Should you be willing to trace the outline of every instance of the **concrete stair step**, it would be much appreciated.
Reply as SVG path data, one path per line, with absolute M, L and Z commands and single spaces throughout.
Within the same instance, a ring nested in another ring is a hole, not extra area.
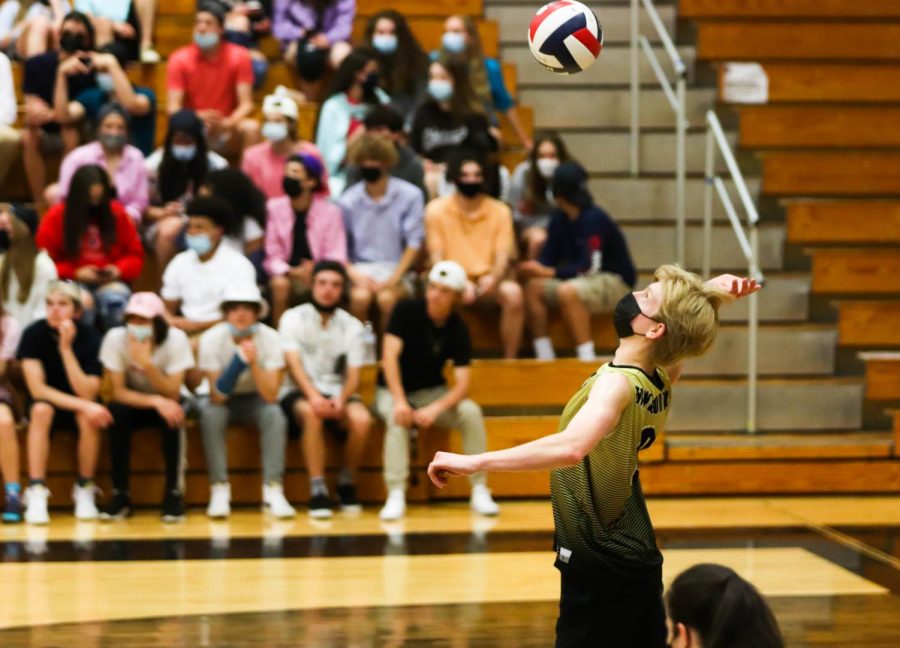
M 531 21 L 541 3 L 521 2 L 517 4 L 488 4 L 485 8 L 485 17 L 494 20 L 499 24 L 501 42 L 527 42 L 527 31 Z M 603 29 L 604 43 L 627 43 L 630 38 L 630 7 L 626 3 L 598 8 L 594 7 L 594 12 Z M 675 6 L 658 6 L 658 11 L 663 22 L 670 34 L 674 34 L 676 17 Z M 641 10 L 640 27 L 641 34 L 645 35 L 653 42 L 657 41 L 658 37 L 646 12 Z
M 619 222 L 652 220 L 674 222 L 676 210 L 675 201 L 675 181 L 673 177 L 594 177 L 589 182 L 590 189 L 597 203 L 602 206 Z M 688 178 L 686 182 L 686 216 L 689 221 L 702 222 L 705 184 L 703 180 L 698 178 Z M 752 198 L 758 203 L 760 184 L 756 178 L 747 178 L 748 189 Z M 717 197 L 714 201 L 714 218 L 718 221 L 726 221 L 727 217 Z M 578 158 L 587 164 L 595 156 L 593 155 Z M 738 204 L 736 193 L 732 190 L 732 199 Z
M 630 51 L 628 46 L 623 44 L 605 44 L 599 60 L 588 69 L 574 76 L 559 75 L 547 70 L 535 61 L 525 41 L 521 43 L 507 43 L 500 48 L 504 62 L 516 63 L 520 88 L 532 85 L 550 86 L 579 85 L 626 85 L 630 83 Z M 656 86 L 657 80 L 645 55 L 640 56 L 640 79 L 642 84 Z M 655 45 L 654 50 L 663 68 L 672 80 L 674 74 L 670 60 L 661 45 Z M 693 69 L 693 65 L 696 55 L 694 47 L 680 46 L 678 50 L 689 70 Z
M 758 348 L 758 370 L 760 375 L 829 375 L 833 374 L 837 332 L 835 328 L 803 325 L 763 325 L 759 327 Z M 685 365 L 686 375 L 695 376 L 746 376 L 747 369 L 748 326 L 739 324 L 729 324 L 721 328 L 713 347 L 705 356 L 692 360 Z M 759 300 L 763 302 L 764 296 L 760 295 Z
M 628 243 L 635 265 L 640 269 L 652 270 L 664 263 L 673 262 L 675 253 L 675 225 L 635 225 L 622 223 L 622 229 Z M 712 238 L 711 267 L 717 270 L 740 270 L 747 266 L 734 233 L 729 225 L 714 225 Z M 759 230 L 759 256 L 760 266 L 764 269 L 781 269 L 783 265 L 783 251 L 785 236 L 784 228 L 779 225 L 762 225 Z M 702 265 L 702 227 L 697 225 L 688 225 L 686 239 L 686 267 L 697 268 Z
M 563 133 L 563 138 L 571 154 L 584 164 L 590 173 L 626 173 L 630 171 L 630 132 L 590 132 L 577 132 Z M 676 167 L 676 136 L 674 132 L 643 132 L 640 137 L 640 171 L 646 173 L 672 173 Z M 686 133 L 686 172 L 702 174 L 705 170 L 705 156 L 706 136 L 703 131 Z M 726 168 L 721 156 L 717 156 L 717 170 L 722 171 Z M 737 133 L 729 133 L 728 136 L 733 146 L 737 140 Z
M 815 430 L 859 430 L 862 422 L 862 401 L 864 386 L 861 381 L 835 378 L 805 378 L 796 380 L 786 379 L 761 380 L 758 385 L 759 405 L 757 428 L 762 431 Z M 718 380 L 686 380 L 674 387 L 673 404 L 667 427 L 667 432 L 688 431 L 740 431 L 746 429 L 747 385 L 745 380 L 730 381 Z
M 546 89 L 523 88 L 519 94 L 519 101 L 535 108 L 536 128 L 574 129 L 583 128 L 626 128 L 630 126 L 630 92 L 626 89 L 608 89 L 573 86 Z M 640 123 L 642 128 L 674 128 L 675 122 L 674 114 L 662 90 L 645 89 L 641 93 Z M 715 89 L 689 88 L 687 92 L 686 110 L 688 122 L 692 126 L 703 127 L 706 111 L 715 105 L 716 93 Z

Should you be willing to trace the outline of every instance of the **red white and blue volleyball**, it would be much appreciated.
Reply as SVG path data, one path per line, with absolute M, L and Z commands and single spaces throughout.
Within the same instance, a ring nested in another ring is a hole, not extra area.
M 585 5 L 574 0 L 558 0 L 547 4 L 538 10 L 530 25 L 528 32 L 528 42 L 531 51 L 536 60 L 551 71 L 561 74 L 574 74 L 584 70 L 594 63 L 600 54 L 603 42 L 603 34 L 601 26 L 594 13 Z

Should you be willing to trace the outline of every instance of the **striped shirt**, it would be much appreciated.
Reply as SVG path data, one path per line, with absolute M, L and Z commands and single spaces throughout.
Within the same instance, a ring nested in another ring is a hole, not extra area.
M 582 385 L 563 410 L 558 430 L 563 431 L 585 403 L 595 382 L 601 374 L 613 372 L 623 375 L 632 387 L 634 399 L 624 410 L 614 430 L 600 441 L 579 464 L 551 472 L 551 494 L 556 532 L 557 568 L 574 568 L 583 573 L 596 576 L 611 570 L 625 578 L 655 576 L 660 572 L 662 561 L 640 483 L 638 469 L 638 451 L 649 447 L 664 428 L 671 401 L 671 385 L 667 375 L 661 368 L 653 378 L 637 367 L 615 366 L 610 363 L 604 365 Z

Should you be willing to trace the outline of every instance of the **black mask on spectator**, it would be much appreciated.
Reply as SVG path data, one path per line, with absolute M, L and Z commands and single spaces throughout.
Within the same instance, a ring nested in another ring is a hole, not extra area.
M 294 198 L 298 197 L 303 194 L 305 189 L 302 185 L 299 179 L 287 177 L 283 177 L 282 186 L 285 192 L 289 197 Z
M 90 218 L 95 219 L 99 219 L 103 212 L 103 208 L 102 204 L 94 205 L 93 204 L 88 207 L 88 211 Z
M 68 53 L 72 53 L 76 51 L 84 48 L 84 37 L 80 34 L 69 31 L 64 31 L 60 39 L 60 46 L 62 50 Z
M 4 252 L 9 249 L 10 243 L 10 235 L 9 231 L 5 230 L 0 230 L 0 252 Z
M 377 72 L 372 72 L 367 75 L 363 81 L 362 85 L 363 89 L 366 93 L 373 91 L 378 86 L 379 80 L 379 76 Z
M 363 179 L 367 182 L 373 182 L 378 181 L 382 177 L 383 173 L 382 168 L 377 167 L 362 166 L 360 172 Z
M 459 193 L 468 198 L 473 198 L 484 191 L 484 181 L 470 182 L 457 181 L 456 186 Z

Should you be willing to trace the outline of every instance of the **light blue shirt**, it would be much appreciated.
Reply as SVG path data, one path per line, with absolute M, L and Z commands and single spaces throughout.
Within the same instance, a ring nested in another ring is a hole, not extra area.
M 364 181 L 358 182 L 347 189 L 337 202 L 342 208 L 347 233 L 349 258 L 352 263 L 369 262 L 398 262 L 406 248 L 420 249 L 424 239 L 424 202 L 421 190 L 413 184 L 399 178 L 389 177 L 386 194 L 376 201 L 367 193 Z

